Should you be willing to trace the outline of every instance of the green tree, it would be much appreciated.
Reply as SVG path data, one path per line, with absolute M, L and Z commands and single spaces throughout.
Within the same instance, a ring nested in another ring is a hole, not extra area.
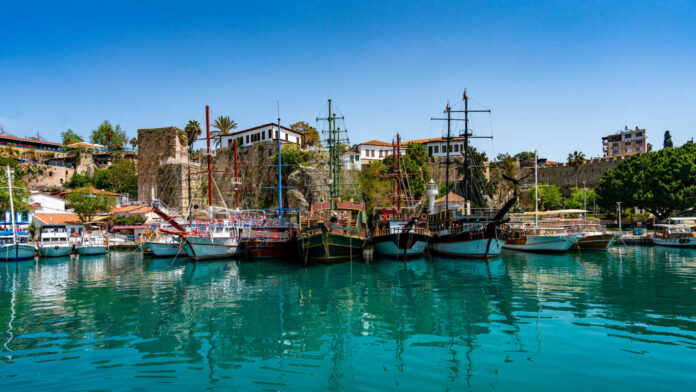
M 426 163 L 427 159 L 427 151 L 425 147 L 418 143 L 408 143 L 405 147 L 406 151 L 400 160 L 402 168 L 406 175 L 402 180 L 402 189 L 404 189 L 409 199 L 417 200 L 421 200 L 425 194 L 426 186 L 430 178 L 429 168 Z M 391 155 L 382 160 L 387 171 L 390 172 L 394 166 L 395 156 Z
M 523 151 L 518 153 L 513 156 L 514 159 L 521 162 L 522 161 L 532 160 L 532 162 L 535 158 L 535 153 L 530 151 Z
M 118 193 L 124 193 L 137 198 L 138 190 L 138 177 L 137 166 L 134 161 L 127 159 L 119 159 L 114 161 L 112 165 L 107 168 L 96 171 L 94 177 L 95 186 L 100 189 Z
M 567 162 L 569 166 L 573 167 L 574 171 L 575 181 L 576 188 L 578 184 L 578 178 L 577 174 L 580 167 L 585 164 L 585 154 L 581 152 L 575 151 L 573 153 L 569 154 Z
M 127 143 L 127 135 L 118 124 L 114 127 L 109 123 L 111 122 L 105 120 L 97 129 L 92 131 L 90 138 L 92 143 L 108 146 L 112 146 L 121 147 Z
M 541 184 L 538 185 L 539 209 L 541 211 L 562 209 L 564 206 L 564 200 L 560 191 L 560 187 L 556 185 Z M 534 201 L 535 191 L 533 186 L 528 190 L 531 203 L 528 210 L 534 210 Z
M 200 125 L 197 121 L 193 120 L 189 120 L 187 124 L 184 129 L 186 135 L 187 145 L 190 153 L 192 152 L 193 146 L 195 142 L 200 136 L 202 132 Z
M 62 144 L 66 145 L 81 142 L 85 141 L 84 140 L 83 138 L 72 130 L 70 129 L 69 129 L 61 133 Z
M 565 203 L 565 208 L 578 209 L 583 209 L 583 196 L 587 197 L 586 198 L 586 208 L 591 211 L 596 203 L 597 197 L 596 193 L 594 189 L 587 189 L 585 195 L 583 195 L 583 188 L 573 188 L 570 194 Z
M 291 129 L 300 131 L 303 133 L 302 142 L 302 148 L 309 146 L 319 146 L 321 145 L 319 132 L 315 128 L 311 126 L 308 123 L 301 121 L 295 123 L 290 126 Z
M 281 157 L 283 165 L 292 165 L 303 164 L 307 163 L 310 154 L 306 151 L 302 150 L 301 147 L 295 144 L 287 144 L 281 146 Z M 272 164 L 276 164 L 278 159 L 277 152 L 272 155 L 271 160 Z
M 69 181 L 65 182 L 63 185 L 64 188 L 73 189 L 88 187 L 92 185 L 90 178 L 86 175 L 81 174 L 77 173 L 74 173 Z
M 14 208 L 16 212 L 29 210 L 30 193 L 25 187 L 23 179 L 26 173 L 22 169 L 18 167 L 18 163 L 13 159 L 2 157 L 0 160 L 1 169 L 0 176 L 0 209 L 2 210 L 9 211 L 11 206 L 10 203 L 10 194 L 8 186 L 7 175 L 5 171 L 8 165 L 13 170 L 12 181 L 12 193 Z
M 138 143 L 138 139 L 134 137 L 130 139 L 130 143 L 133 149 L 135 149 L 137 147 Z
M 624 208 L 636 207 L 647 210 L 661 220 L 666 219 L 674 213 L 696 207 L 696 144 L 686 144 L 678 148 L 667 148 L 657 151 L 632 156 L 624 160 L 612 169 L 605 172 L 598 184 L 597 191 L 599 205 L 606 210 L 615 210 L 617 202 L 621 201 Z
M 383 161 L 376 161 L 362 166 L 359 176 L 359 180 L 360 188 L 368 216 L 371 217 L 373 212 L 374 207 L 386 204 L 386 200 L 391 192 L 391 183 L 381 177 L 389 171 Z
M 673 143 L 670 131 L 668 130 L 666 130 L 664 134 L 663 148 L 673 148 Z
M 66 196 L 73 209 L 75 214 L 79 217 L 82 222 L 87 222 L 92 220 L 96 216 L 101 213 L 108 213 L 115 204 L 115 198 L 109 195 L 99 194 L 95 195 L 90 193 L 87 189 L 77 189 Z
M 230 131 L 237 128 L 237 123 L 228 116 L 219 116 L 213 123 L 213 127 L 218 130 L 213 132 L 213 137 L 215 137 L 215 143 L 216 147 L 220 147 L 222 142 L 221 136 L 227 135 L 231 133 Z

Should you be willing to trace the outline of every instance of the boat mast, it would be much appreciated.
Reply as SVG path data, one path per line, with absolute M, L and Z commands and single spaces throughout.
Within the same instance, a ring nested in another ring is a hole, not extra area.
M 277 165 L 278 169 L 278 207 L 279 219 L 282 226 L 283 213 L 282 186 L 282 169 L 281 146 L 281 130 L 280 125 L 279 104 L 277 103 L 278 110 L 277 129 L 278 127 L 277 149 L 278 161 Z
M 238 172 L 237 151 L 237 140 L 236 138 L 233 142 L 234 156 L 234 181 L 235 189 L 236 209 L 239 210 L 239 187 Z
M 212 218 L 213 199 L 212 194 L 212 160 L 210 144 L 210 134 L 209 111 L 209 107 L 210 106 L 206 105 L 206 139 L 207 149 L 206 153 L 207 157 L 207 164 L 208 186 L 208 204 L 210 212 L 210 218 Z
M 397 196 L 396 194 L 397 200 L 397 211 L 401 213 L 401 200 L 402 196 L 401 187 L 401 164 L 400 160 L 401 156 L 400 150 L 401 151 L 400 145 L 401 141 L 400 134 L 397 134 L 396 154 L 394 158 L 394 162 L 396 162 L 397 172 L 396 170 L 397 175 L 396 182 Z
M 340 155 L 339 146 L 341 141 L 340 136 L 341 129 L 336 127 L 336 120 L 343 119 L 343 116 L 336 116 L 336 114 L 332 112 L 332 100 L 328 99 L 328 116 L 324 118 L 317 118 L 317 121 L 322 120 L 328 121 L 328 137 L 327 142 L 329 149 L 329 168 L 330 172 L 329 177 L 329 193 L 331 200 L 331 209 L 335 209 L 335 200 L 340 197 L 341 178 L 340 165 Z
M 537 152 L 535 149 L 534 175 L 535 181 L 535 229 L 538 229 L 538 183 L 537 185 L 538 177 L 538 172 L 537 168 L 539 167 L 537 165 L 538 161 Z
M 11 223 L 13 242 L 16 246 L 17 241 L 16 241 L 15 218 L 15 214 L 13 202 L 12 179 L 13 170 L 11 170 L 9 166 L 6 166 L 6 172 L 8 181 L 9 195 L 11 211 Z

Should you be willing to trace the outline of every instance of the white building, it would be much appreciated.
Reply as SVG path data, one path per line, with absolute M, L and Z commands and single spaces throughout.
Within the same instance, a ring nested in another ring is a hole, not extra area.
M 31 191 L 30 197 L 31 201 L 35 208 L 35 213 L 62 213 L 66 212 L 65 206 L 66 204 L 66 200 L 59 197 L 44 193 L 36 191 Z
M 430 138 L 413 140 L 405 143 L 412 143 L 410 142 L 418 143 L 426 147 L 429 157 L 445 157 L 447 154 L 447 142 L 444 138 L 440 137 L 438 138 Z M 463 154 L 464 150 L 464 138 L 456 137 L 450 140 L 449 151 L 450 149 L 450 156 Z
M 342 166 L 343 170 L 361 170 L 361 166 L 360 153 L 354 150 L 350 150 L 343 153 L 341 158 Z
M 33 218 L 34 225 L 37 229 L 37 232 L 40 232 L 42 227 L 47 226 L 64 226 L 70 235 L 79 236 L 85 229 L 85 225 L 82 223 L 77 215 L 70 213 L 63 212 L 61 213 L 36 213 Z
M 237 147 L 243 147 L 250 146 L 254 144 L 262 142 L 277 141 L 278 135 L 278 128 L 277 124 L 271 123 L 266 124 L 244 130 L 227 135 L 221 136 L 221 147 L 232 147 L 235 139 L 237 142 Z M 280 125 L 280 138 L 283 142 L 301 145 L 303 135 L 302 131 L 292 129 Z
M 376 140 L 370 140 L 372 141 L 365 142 L 358 144 L 357 148 L 359 155 L 360 160 L 362 164 L 366 164 L 372 162 L 380 160 L 392 154 L 392 145 L 393 144 Z

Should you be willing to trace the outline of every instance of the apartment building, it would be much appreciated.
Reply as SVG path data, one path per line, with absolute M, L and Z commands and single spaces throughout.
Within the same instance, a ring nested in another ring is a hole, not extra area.
M 626 126 L 624 130 L 614 134 L 603 137 L 602 138 L 603 153 L 604 157 L 627 156 L 647 152 L 647 139 L 646 130 L 635 127 L 635 129 L 630 129 Z

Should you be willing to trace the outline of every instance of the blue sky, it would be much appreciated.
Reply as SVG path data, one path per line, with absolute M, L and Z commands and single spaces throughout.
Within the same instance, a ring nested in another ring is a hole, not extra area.
M 286 124 L 301 120 L 312 123 L 330 97 L 342 112 L 353 143 L 373 139 L 390 140 L 398 129 L 405 139 L 440 136 L 444 126 L 429 119 L 440 114 L 448 100 L 457 108 L 464 87 L 472 99 L 493 111 L 491 115 L 478 115 L 471 123 L 479 134 L 493 134 L 496 139 L 477 143 L 490 154 L 538 149 L 541 155 L 562 161 L 575 149 L 594 157 L 601 155 L 601 136 L 625 126 L 647 128 L 649 142 L 661 147 L 663 130 L 670 129 L 677 145 L 696 135 L 696 2 L 588 1 L 531 2 L 494 1 L 422 2 L 398 1 L 232 2 L 122 1 L 109 6 L 99 2 L 9 1 L 0 3 L 0 124 L 9 132 L 18 136 L 39 134 L 53 141 L 68 127 L 85 136 L 105 119 L 119 124 L 133 137 L 141 127 L 182 126 L 191 118 L 204 123 L 204 105 L 211 105 L 212 116 L 229 115 L 243 128 L 274 121 L 279 100 L 282 120 Z

